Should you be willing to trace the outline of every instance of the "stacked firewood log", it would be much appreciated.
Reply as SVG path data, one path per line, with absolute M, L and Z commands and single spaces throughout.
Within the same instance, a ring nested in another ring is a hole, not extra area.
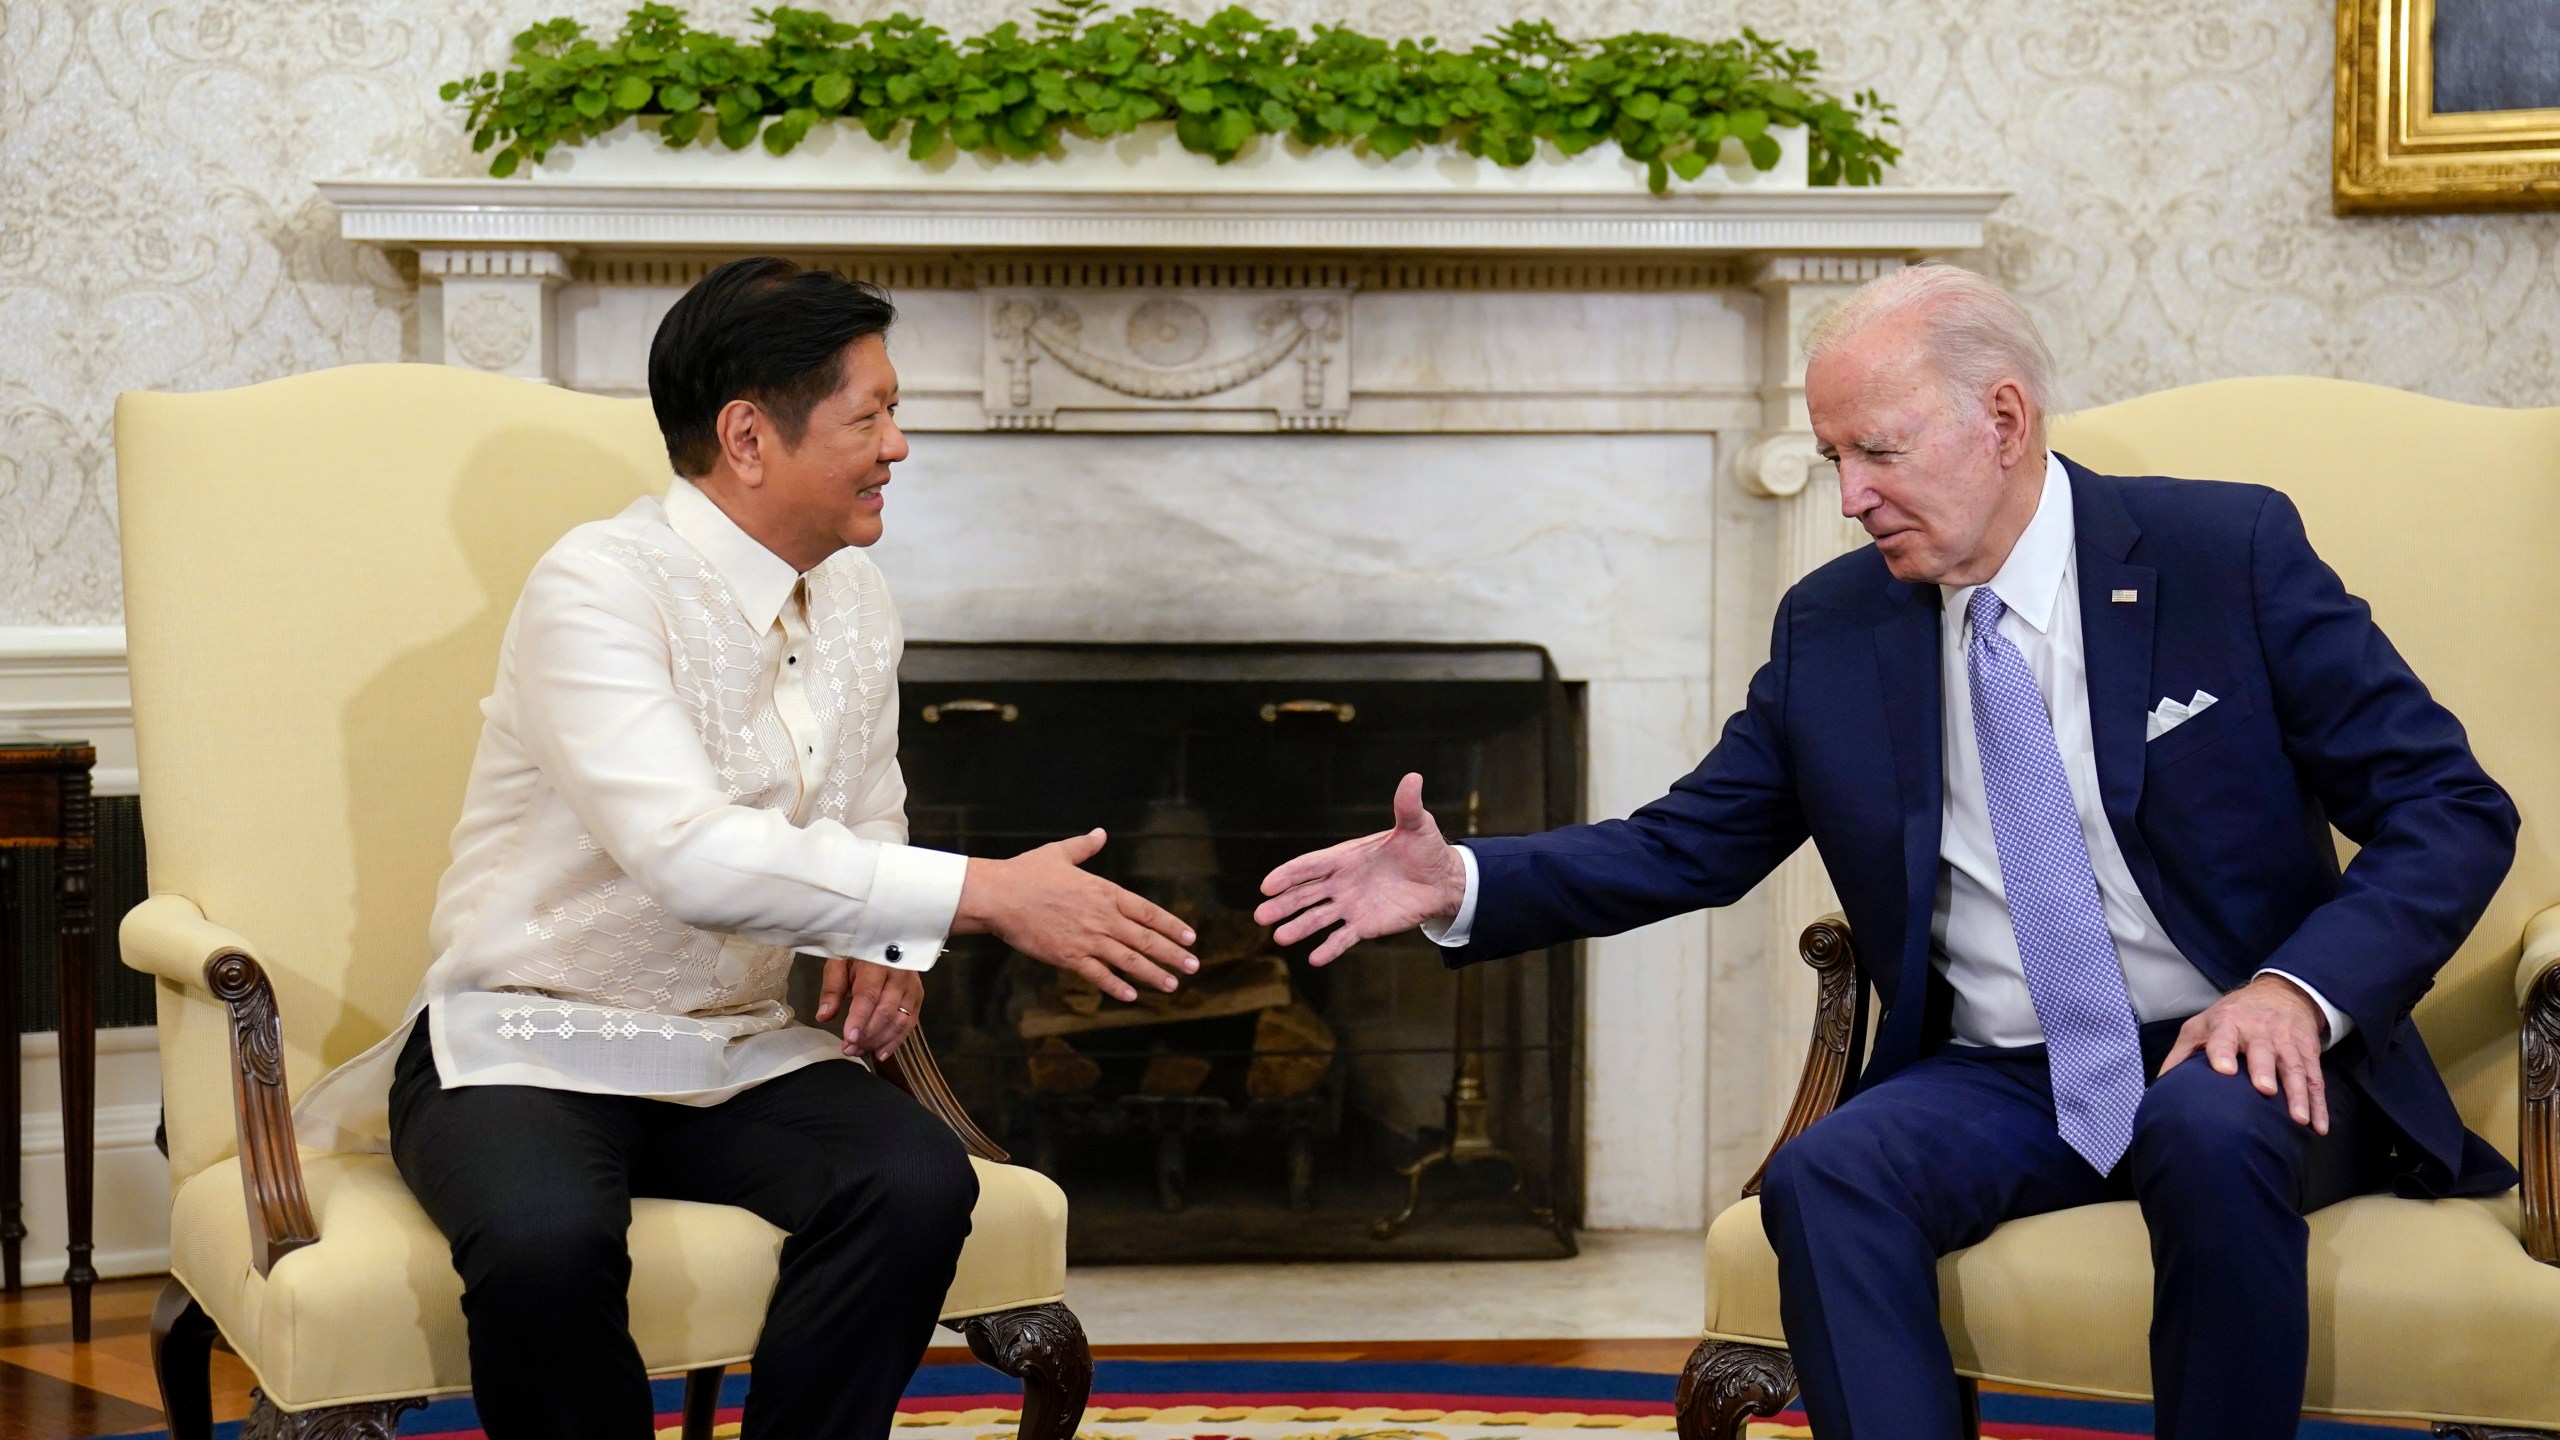
M 1315 1090 L 1331 1067 L 1337 1039 L 1320 1014 L 1297 994 L 1285 959 L 1262 928 L 1241 911 L 1219 909 L 1198 923 L 1200 971 L 1173 994 L 1142 990 L 1134 1003 L 1109 1002 L 1089 981 L 1057 970 L 1020 1016 L 1017 1033 L 1032 1043 L 1028 1060 L 1030 1088 L 1038 1095 L 1060 1096 L 1084 1093 L 1102 1083 L 1103 1067 L 1076 1047 L 1071 1037 L 1229 1017 L 1256 1016 L 1245 1093 L 1254 1100 L 1286 1100 Z M 1139 1094 L 1160 1097 L 1195 1096 L 1210 1084 L 1215 1068 L 1211 1060 L 1173 1050 L 1151 1056 L 1138 1083 Z

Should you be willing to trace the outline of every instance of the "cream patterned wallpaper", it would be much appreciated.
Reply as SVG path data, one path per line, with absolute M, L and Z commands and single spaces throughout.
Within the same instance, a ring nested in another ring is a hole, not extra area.
M 2281 372 L 2345 375 L 2487 404 L 2560 404 L 2560 215 L 2339 220 L 2327 212 L 2333 8 L 2329 0 L 1549 0 L 1527 8 L 1582 34 L 1639 27 L 1719 34 L 1743 22 L 1822 51 L 1841 87 L 1876 86 L 1902 106 L 1908 184 L 1984 184 L 2016 190 L 1977 262 L 2017 288 L 2048 328 L 2077 401 L 2092 404 L 2217 375 Z M 0 0 L 0 624 L 85 624 L 117 619 L 111 414 L 118 390 L 227 387 L 337 363 L 400 359 L 414 332 L 410 276 L 390 258 L 337 240 L 335 218 L 308 183 L 321 175 L 477 174 L 433 90 L 439 81 L 495 62 L 525 22 L 565 11 L 611 25 L 622 7 L 585 0 L 233 0 L 223 3 Z M 1524 10 L 1512 0 L 1264 0 L 1255 8 L 1297 25 L 1347 16 L 1376 31 L 1468 36 Z M 988 0 L 844 0 L 838 14 L 914 9 L 957 29 L 1029 10 Z M 705 20 L 741 24 L 747 4 L 697 5 Z M 277 464 L 293 464 L 291 436 L 278 436 Z

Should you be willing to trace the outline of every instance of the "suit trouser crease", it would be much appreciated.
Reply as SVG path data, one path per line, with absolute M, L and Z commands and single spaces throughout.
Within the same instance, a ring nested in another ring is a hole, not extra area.
M 2043 1047 L 2000 1050 L 1948 1046 L 1857 1095 L 1777 1153 L 1764 1183 L 1763 1222 L 1779 1259 L 1781 1316 L 1813 1430 L 1823 1440 L 1960 1436 L 1962 1403 L 1940 1312 L 1937 1265 L 1942 1255 L 1979 1243 L 2005 1221 L 2108 1200 L 2136 1199 L 2150 1230 L 2155 1272 L 2151 1357 L 2157 1433 L 2172 1440 L 2262 1440 L 2295 1434 L 2308 1354 L 2307 1212 L 2380 1185 L 2383 1176 L 2361 1098 L 2336 1064 L 2325 1065 L 2331 1132 L 2318 1138 L 2242 1075 L 2222 1076 L 2199 1054 L 2149 1085 L 2137 1115 L 2133 1146 L 2111 1175 L 2100 1176 L 2057 1134 Z M 2167 1021 L 2143 1027 L 2146 1073 L 2155 1072 L 2179 1026 Z
M 847 1061 L 814 1063 L 708 1107 L 522 1086 L 441 1087 L 420 1025 L 403 1051 L 392 1097 L 393 1157 L 414 1195 L 448 1238 L 461 1279 L 475 1402 L 490 1440 L 641 1440 L 655 1433 L 649 1385 L 628 1319 L 630 1200 L 664 1198 L 741 1206 L 788 1233 L 756 1353 L 743 1427 L 747 1439 L 816 1436 L 874 1440 L 889 1434 L 897 1399 L 923 1356 L 966 1238 L 978 1185 L 963 1147 L 942 1123 L 869 1070 Z

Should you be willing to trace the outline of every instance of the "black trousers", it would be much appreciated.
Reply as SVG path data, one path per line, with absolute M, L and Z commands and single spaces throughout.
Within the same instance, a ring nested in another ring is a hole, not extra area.
M 651 1196 L 741 1206 L 789 1233 L 754 1362 L 743 1433 L 752 1440 L 880 1440 L 927 1345 L 967 1233 L 978 1184 L 963 1147 L 941 1122 L 864 1067 L 845 1060 L 812 1064 L 709 1107 L 518 1086 L 441 1087 L 421 1020 L 402 1054 L 390 1103 L 394 1157 L 406 1183 L 448 1238 L 461 1279 L 476 1403 L 490 1440 L 645 1440 L 655 1433 L 649 1385 L 628 1322 L 630 1200 Z

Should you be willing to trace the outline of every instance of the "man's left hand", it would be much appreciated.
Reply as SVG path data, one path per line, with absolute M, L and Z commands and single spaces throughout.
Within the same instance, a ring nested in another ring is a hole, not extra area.
M 2303 990 L 2279 975 L 2261 975 L 2186 1022 L 2161 1067 L 2163 1074 L 2200 1050 L 2219 1074 L 2234 1075 L 2245 1061 L 2253 1087 L 2271 1098 L 2282 1092 L 2293 1120 L 2325 1136 L 2329 1127 L 2322 1062 L 2325 1021 L 2317 1006 Z
M 865 961 L 831 958 L 826 962 L 816 1019 L 824 1024 L 842 1015 L 843 1053 L 849 1056 L 861 1053 L 876 1059 L 886 1059 L 917 1026 L 922 1000 L 922 976 L 917 972 Z

